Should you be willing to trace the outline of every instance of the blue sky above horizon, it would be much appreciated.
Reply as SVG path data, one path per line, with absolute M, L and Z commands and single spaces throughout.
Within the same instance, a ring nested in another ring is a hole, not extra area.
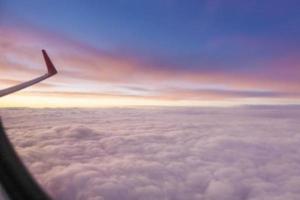
M 169 0 L 139 1 L 135 0 L 127 2 L 118 0 L 106 1 L 63 1 L 55 2 L 48 0 L 16 1 L 2 1 L 2 5 L 0 27 L 2 31 L 9 30 L 24 37 L 14 46 L 21 48 L 29 45 L 30 50 L 34 50 L 32 43 L 47 41 L 54 45 L 50 48 L 56 57 L 66 46 L 81 54 L 82 60 L 102 58 L 92 63 L 69 64 L 62 71 L 68 68 L 68 72 L 95 75 L 95 71 L 102 71 L 98 65 L 108 59 L 112 64 L 110 74 L 113 78 L 106 81 L 108 85 L 112 83 L 108 88 L 86 85 L 93 93 L 130 96 L 134 93 L 134 97 L 146 97 L 141 90 L 148 93 L 152 99 L 178 99 L 175 95 L 185 96 L 184 101 L 207 99 L 206 96 L 215 97 L 220 100 L 228 96 L 234 99 L 235 103 L 241 102 L 240 97 L 255 98 L 255 102 L 260 102 L 259 98 L 279 96 L 285 99 L 294 99 L 292 103 L 299 102 L 299 86 L 300 22 L 299 1 L 292 0 L 288 1 L 241 1 L 233 0 L 225 1 L 219 0 L 199 1 L 193 0 L 189 1 Z M 79 86 L 65 86 L 54 86 L 64 92 L 71 87 L 70 92 L 83 92 Z M 126 80 L 127 71 L 134 74 L 134 80 Z M 102 77 L 87 76 L 83 80 L 97 80 Z M 154 88 L 147 87 L 142 83 L 146 78 Z M 157 84 L 157 79 L 162 80 L 168 84 Z M 128 91 L 137 85 L 140 90 Z M 3 51 L 9 54 L 10 50 L 3 47 Z M 119 90 L 125 85 L 132 88 Z M 62 63 L 64 58 L 60 57 L 57 61 Z M 122 64 L 124 73 L 119 73 Z M 115 78 L 119 85 L 114 87 Z M 59 38 L 53 42 L 54 35 Z M 14 43 L 12 38 L 8 43 Z M 266 96 L 264 92 L 271 93 Z

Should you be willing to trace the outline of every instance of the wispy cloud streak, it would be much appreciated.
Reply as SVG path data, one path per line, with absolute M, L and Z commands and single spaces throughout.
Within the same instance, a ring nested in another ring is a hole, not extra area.
M 60 92 L 75 92 L 83 97 L 86 93 L 102 95 L 103 93 L 116 96 L 133 96 L 146 98 L 171 99 L 198 100 L 205 99 L 264 98 L 298 98 L 300 90 L 299 59 L 294 55 L 276 58 L 259 63 L 260 67 L 255 66 L 253 70 L 243 70 L 237 69 L 225 70 L 216 68 L 212 65 L 200 66 L 194 70 L 169 66 L 166 62 L 162 68 L 156 61 L 132 56 L 125 52 L 124 54 L 104 51 L 67 38 L 62 36 L 37 29 L 21 27 L 21 28 L 2 26 L 0 30 L 2 36 L 0 40 L 0 53 L 1 87 L 14 83 L 9 80 L 20 81 L 25 80 L 43 72 L 43 60 L 38 50 L 46 47 L 59 70 L 59 75 L 48 82 L 48 89 L 43 85 L 37 86 L 34 90 L 47 93 Z M 126 86 L 134 87 L 138 86 L 151 95 L 147 95 L 139 90 L 124 90 Z M 214 85 L 221 87 L 214 89 L 204 87 Z M 111 85 L 108 87 L 101 87 L 101 85 Z

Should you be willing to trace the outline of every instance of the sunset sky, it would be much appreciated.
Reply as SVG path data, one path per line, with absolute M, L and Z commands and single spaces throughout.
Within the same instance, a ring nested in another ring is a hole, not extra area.
M 68 1 L 34 0 L 28 1 L 0 0 L 0 90 L 43 74 L 46 70 L 40 49 L 46 49 L 49 55 L 59 71 L 58 75 L 35 86 L 0 99 L 0 107 L 92 107 L 149 105 L 188 106 L 220 106 L 270 104 L 300 104 L 300 0 L 270 0 L 252 1 L 230 0 L 185 1 L 175 0 L 137 0 L 125 1 L 119 0 L 101 1 Z

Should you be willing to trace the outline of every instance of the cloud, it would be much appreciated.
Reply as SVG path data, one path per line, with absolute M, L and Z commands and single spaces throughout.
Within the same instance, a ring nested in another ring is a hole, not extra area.
M 261 199 L 294 200 L 299 199 L 300 173 L 299 151 L 300 140 L 298 132 L 300 127 L 298 122 L 300 117 L 299 107 L 260 107 L 220 108 L 158 108 L 124 109 L 2 109 L 1 114 L 10 137 L 26 164 L 37 179 L 50 195 L 55 199 L 103 199 L 108 200 L 125 199 L 132 200 L 136 199 L 211 200 L 250 200 Z

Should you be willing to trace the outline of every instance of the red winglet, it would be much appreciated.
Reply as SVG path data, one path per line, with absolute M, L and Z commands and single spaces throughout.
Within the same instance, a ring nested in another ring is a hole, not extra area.
M 48 72 L 49 75 L 53 75 L 57 73 L 57 69 L 56 71 L 55 67 L 51 61 L 45 50 L 42 50 L 43 56 L 46 63 L 47 68 Z

